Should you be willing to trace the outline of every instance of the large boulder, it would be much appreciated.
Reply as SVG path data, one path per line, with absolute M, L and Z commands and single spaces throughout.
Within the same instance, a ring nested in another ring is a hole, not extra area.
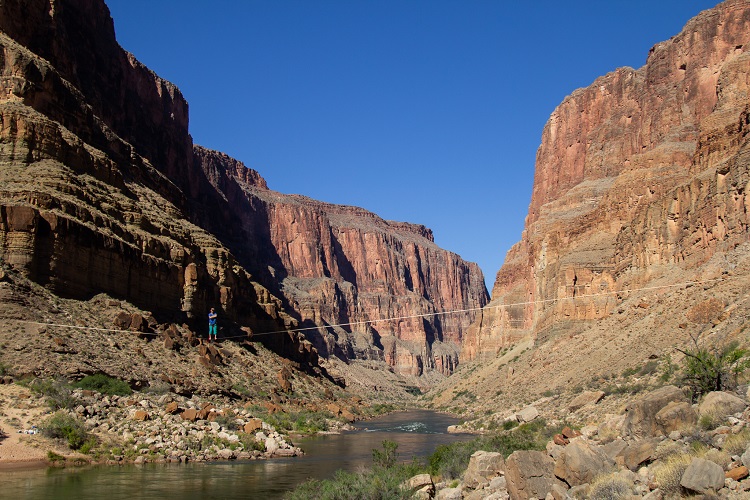
M 724 486 L 724 482 L 725 476 L 722 467 L 710 461 L 699 458 L 694 458 L 683 474 L 680 483 L 681 486 L 691 491 L 702 494 L 707 493 L 715 493 Z
M 628 435 L 640 438 L 661 435 L 664 433 L 656 420 L 656 415 L 671 402 L 687 402 L 687 397 L 679 388 L 669 385 L 660 388 L 646 395 L 632 403 L 626 408 L 625 420 L 623 424 L 623 432 Z
M 523 500 L 531 498 L 545 498 L 547 494 L 553 491 L 553 486 L 557 484 L 563 486 L 563 482 L 554 476 L 554 461 L 543 452 L 522 450 L 513 452 L 506 461 L 506 470 L 507 488 L 511 498 Z
M 641 440 L 628 444 L 617 456 L 616 461 L 622 460 L 622 464 L 630 470 L 635 471 L 639 469 L 641 465 L 648 461 L 652 460 L 655 453 L 658 442 L 659 441 L 647 439 L 649 440 Z
M 554 475 L 563 480 L 571 486 L 576 486 L 591 482 L 597 475 L 609 472 L 614 467 L 614 463 L 600 446 L 593 445 L 582 439 L 576 439 L 564 448 L 554 467 Z
M 435 486 L 430 475 L 428 474 L 421 474 L 414 476 L 402 483 L 401 488 L 405 491 L 411 492 L 414 498 L 433 498 L 435 491 Z
M 497 452 L 477 451 L 471 457 L 468 467 L 465 472 L 463 481 L 466 486 L 473 489 L 483 487 L 488 484 L 492 478 L 504 472 L 505 468 L 505 462 L 502 454 Z
M 715 391 L 707 394 L 699 405 L 698 412 L 700 416 L 708 415 L 718 419 L 723 419 L 730 415 L 744 411 L 747 405 L 744 400 L 733 394 L 719 391 Z
M 685 401 L 671 401 L 655 415 L 655 420 L 660 429 L 663 434 L 667 435 L 673 431 L 677 430 L 681 430 L 692 427 L 697 423 L 698 417 L 695 411 L 689 403 Z
M 519 422 L 524 423 L 530 422 L 535 419 L 539 416 L 539 411 L 533 406 L 529 406 L 516 413 L 516 418 Z
M 568 409 L 570 412 L 574 412 L 583 407 L 587 405 L 592 405 L 597 403 L 604 398 L 605 394 L 603 391 L 585 391 L 574 398 L 568 405 Z

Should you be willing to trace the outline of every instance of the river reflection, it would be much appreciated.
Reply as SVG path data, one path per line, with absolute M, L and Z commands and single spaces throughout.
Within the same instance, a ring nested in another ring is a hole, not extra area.
M 81 468 L 0 471 L 0 497 L 16 500 L 48 499 L 107 500 L 159 498 L 202 499 L 276 499 L 309 478 L 331 478 L 337 469 L 356 470 L 372 465 L 372 449 L 382 449 L 381 443 L 386 439 L 398 443 L 399 460 L 406 462 L 415 457 L 424 457 L 432 453 L 438 445 L 469 438 L 469 436 L 446 434 L 446 428 L 458 422 L 455 418 L 439 413 L 421 410 L 396 413 L 375 420 L 358 423 L 358 430 L 337 435 L 319 436 L 295 440 L 295 444 L 306 452 L 304 457 L 254 461 L 242 461 L 157 465 L 100 466 Z

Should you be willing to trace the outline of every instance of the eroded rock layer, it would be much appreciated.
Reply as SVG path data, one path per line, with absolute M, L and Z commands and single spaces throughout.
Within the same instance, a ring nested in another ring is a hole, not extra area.
M 66 298 L 86 299 L 103 292 L 152 312 L 159 321 L 183 321 L 201 330 L 209 306 L 219 307 L 226 337 L 253 334 L 287 356 L 315 364 L 318 355 L 306 337 L 327 357 L 383 359 L 402 373 L 418 375 L 429 369 L 449 374 L 458 362 L 457 349 L 473 315 L 436 315 L 440 312 L 482 307 L 488 299 L 479 267 L 435 246 L 429 228 L 385 220 L 360 208 L 339 206 L 270 191 L 260 174 L 224 154 L 194 146 L 188 131 L 188 105 L 178 89 L 152 72 L 118 46 L 109 12 L 102 0 L 13 0 L 0 3 L 0 260 Z M 263 335 L 294 327 L 304 328 L 303 333 Z
M 609 317 L 631 290 L 658 285 L 662 294 L 680 282 L 718 279 L 726 269 L 702 266 L 718 253 L 727 252 L 748 241 L 748 182 L 748 125 L 750 66 L 747 45 L 750 40 L 750 1 L 730 0 L 691 19 L 680 34 L 651 48 L 646 65 L 639 69 L 621 68 L 600 78 L 587 88 L 576 90 L 559 105 L 546 124 L 537 156 L 532 198 L 522 239 L 510 250 L 496 278 L 491 302 L 465 338 L 463 354 L 470 358 L 494 355 L 524 338 L 537 338 L 574 324 Z

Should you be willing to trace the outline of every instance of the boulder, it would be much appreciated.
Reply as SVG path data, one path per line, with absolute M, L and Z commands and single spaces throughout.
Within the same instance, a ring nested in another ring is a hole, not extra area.
M 269 455 L 273 455 L 279 448 L 279 446 L 276 440 L 272 437 L 267 437 L 265 441 L 265 450 Z
M 639 440 L 626 446 L 617 456 L 622 458 L 623 465 L 632 471 L 637 471 L 641 465 L 653 458 L 658 442 L 653 440 Z
M 502 454 L 496 452 L 478 451 L 471 455 L 469 464 L 464 475 L 464 485 L 473 489 L 486 486 L 492 478 L 504 472 L 505 468 L 505 462 Z
M 410 478 L 400 485 L 403 490 L 415 493 L 419 498 L 427 494 L 426 498 L 431 498 L 434 496 L 435 486 L 430 475 L 428 474 L 420 474 Z
M 191 408 L 183 411 L 180 415 L 182 419 L 187 421 L 192 422 L 196 421 L 197 419 L 198 410 Z
M 165 412 L 172 415 L 176 414 L 180 411 L 178 403 L 173 401 L 173 402 L 168 403 L 165 408 Z
M 615 460 L 615 457 L 619 456 L 626 449 L 628 445 L 623 439 L 618 437 L 614 440 L 602 446 L 603 450 L 611 460 Z
M 249 434 L 253 433 L 257 430 L 262 428 L 262 420 L 257 418 L 253 418 L 244 424 L 243 429 L 244 432 Z
M 715 493 L 723 487 L 725 478 L 723 469 L 718 465 L 710 461 L 699 458 L 694 458 L 683 474 L 680 483 L 681 486 L 691 491 L 702 494 L 709 493 Z
M 566 446 L 554 466 L 554 474 L 571 486 L 576 486 L 591 482 L 597 475 L 609 472 L 614 466 L 614 462 L 609 458 L 601 447 L 593 445 L 582 439 L 572 441 L 568 446 Z
M 574 412 L 583 407 L 592 404 L 596 404 L 604 398 L 605 394 L 603 391 L 584 391 L 584 392 L 575 397 L 568 405 L 569 412 Z
M 539 414 L 538 410 L 533 406 L 528 406 L 517 413 L 516 417 L 519 422 L 524 423 L 529 422 L 537 418 Z
M 736 467 L 730 470 L 725 473 L 725 477 L 736 481 L 740 481 L 743 479 L 747 478 L 750 473 L 749 469 L 743 465 L 742 466 Z
M 508 492 L 513 499 L 545 498 L 552 490 L 553 485 L 558 484 L 565 486 L 553 473 L 555 465 L 554 461 L 543 452 L 522 450 L 513 452 L 506 461 L 506 475 Z
M 719 419 L 723 419 L 730 415 L 744 411 L 747 405 L 742 399 L 735 395 L 725 392 L 716 391 L 707 394 L 699 405 L 698 412 L 700 416 L 709 415 Z
M 436 500 L 462 500 L 462 488 L 446 488 L 438 491 L 435 497 Z
M 656 414 L 671 402 L 686 402 L 687 398 L 679 388 L 669 385 L 660 388 L 644 396 L 627 406 L 626 411 L 625 419 L 623 423 L 623 432 L 627 435 L 640 438 L 653 436 L 662 434 L 662 430 L 656 421 Z
M 141 421 L 145 421 L 149 420 L 149 413 L 144 410 L 138 410 L 134 413 L 133 418 L 135 420 Z
M 672 401 L 664 407 L 655 415 L 655 419 L 663 434 L 668 435 L 672 432 L 682 430 L 694 426 L 697 422 L 698 418 L 696 413 L 688 402 L 684 401 Z

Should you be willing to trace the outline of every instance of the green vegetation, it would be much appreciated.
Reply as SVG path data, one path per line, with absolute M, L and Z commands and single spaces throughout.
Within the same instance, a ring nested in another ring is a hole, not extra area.
M 52 438 L 65 440 L 72 450 L 80 450 L 90 438 L 82 422 L 74 416 L 64 411 L 58 411 L 41 423 L 40 428 L 41 433 L 46 436 Z M 96 442 L 89 444 L 89 450 L 90 450 Z
M 73 396 L 71 387 L 66 381 L 59 379 L 34 379 L 28 383 L 28 387 L 35 393 L 45 396 L 47 403 L 53 411 L 65 409 L 72 409 L 78 404 L 78 400 Z
M 398 458 L 398 454 L 396 451 L 398 447 L 398 444 L 389 440 L 384 440 L 382 443 L 383 450 L 382 451 L 375 449 L 372 450 L 372 456 L 373 462 L 376 466 L 384 468 L 392 468 L 397 462 Z
M 346 500 L 354 498 L 377 500 L 404 500 L 412 498 L 413 492 L 403 488 L 402 483 L 411 477 L 421 472 L 420 466 L 416 463 L 404 464 L 396 464 L 396 452 L 397 444 L 386 440 L 383 444 L 383 451 L 373 449 L 373 457 L 374 463 L 372 469 L 359 472 L 349 472 L 342 470 L 337 471 L 333 479 L 329 480 L 311 480 L 303 484 L 284 497 L 290 500 L 305 500 L 312 498 L 323 500 Z
M 544 450 L 548 440 L 561 429 L 557 427 L 548 427 L 542 419 L 529 423 L 523 424 L 512 430 L 505 430 L 492 435 L 481 436 L 467 442 L 461 442 L 439 446 L 423 465 L 415 461 L 407 464 L 398 463 L 397 444 L 389 440 L 382 441 L 382 450 L 373 449 L 373 469 L 354 473 L 339 470 L 332 480 L 309 480 L 285 497 L 292 500 L 312 498 L 336 500 L 340 499 L 361 498 L 383 500 L 412 498 L 412 492 L 401 488 L 402 482 L 417 474 L 428 472 L 434 476 L 439 475 L 445 480 L 456 480 L 464 472 L 473 453 L 478 450 L 501 452 L 506 457 L 516 450 Z
M 332 416 L 327 412 L 315 412 L 307 410 L 302 410 L 295 412 L 283 412 L 269 413 L 262 408 L 258 407 L 256 413 L 257 416 L 274 427 L 277 431 L 295 432 L 303 434 L 314 434 L 321 431 L 325 431 L 329 429 L 328 419 Z
M 59 462 L 63 462 L 65 461 L 65 457 L 51 450 L 47 452 L 47 457 L 49 461 L 55 463 Z
M 475 451 L 480 450 L 502 453 L 506 458 L 515 450 L 544 450 L 547 442 L 560 429 L 548 427 L 543 419 L 539 419 L 530 423 L 522 424 L 516 428 L 491 435 L 480 436 L 470 441 L 438 446 L 435 452 L 429 457 L 428 464 L 429 472 L 434 475 L 439 475 L 446 479 L 458 478 L 464 471 L 468 465 L 470 457 Z
M 75 387 L 87 390 L 97 391 L 103 394 L 112 395 L 128 395 L 132 394 L 132 390 L 128 384 L 124 381 L 104 374 L 94 374 L 85 377 L 73 385 Z
M 692 337 L 694 347 L 685 350 L 677 349 L 685 355 L 685 362 L 682 373 L 682 383 L 690 388 L 695 399 L 701 395 L 709 392 L 726 390 L 736 387 L 740 375 L 750 368 L 750 351 L 740 348 L 736 342 L 729 343 L 723 346 L 699 346 L 699 336 Z

